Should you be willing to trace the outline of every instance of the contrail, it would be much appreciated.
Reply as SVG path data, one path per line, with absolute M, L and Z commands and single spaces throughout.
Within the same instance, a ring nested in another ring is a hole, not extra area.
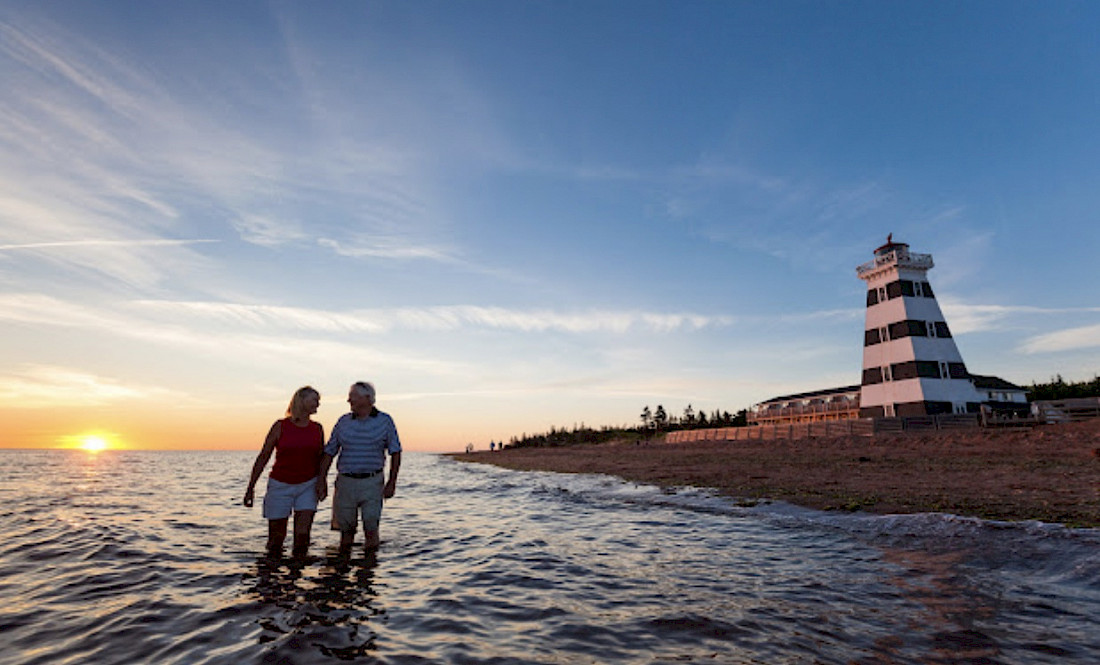
M 166 239 L 150 239 L 148 240 L 83 240 L 48 242 L 19 244 L 0 245 L 0 251 L 30 249 L 41 249 L 92 246 L 168 246 L 220 242 L 215 239 L 176 240 Z

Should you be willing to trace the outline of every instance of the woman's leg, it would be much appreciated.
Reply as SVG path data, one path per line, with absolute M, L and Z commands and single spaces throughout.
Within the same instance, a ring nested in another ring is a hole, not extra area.
M 301 510 L 294 513 L 293 554 L 296 556 L 304 556 L 308 549 L 310 542 L 310 534 L 315 512 L 312 510 Z
M 281 552 L 287 531 L 288 522 L 288 518 L 280 519 L 269 519 L 269 532 L 267 546 L 269 553 L 274 554 Z

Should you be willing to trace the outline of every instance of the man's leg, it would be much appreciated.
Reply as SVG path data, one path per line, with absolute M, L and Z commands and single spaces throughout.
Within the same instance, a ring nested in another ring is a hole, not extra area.
M 334 490 L 331 529 L 340 531 L 341 535 L 339 548 L 342 554 L 349 552 L 354 540 L 358 513 L 353 488 L 349 486 L 347 477 L 338 475 L 334 484 Z
M 383 503 L 383 495 L 384 485 L 383 478 L 380 473 L 376 478 L 372 479 L 370 485 L 365 486 L 365 491 L 360 508 L 360 517 L 364 532 L 364 547 L 367 552 L 378 550 L 380 543 L 379 527 Z

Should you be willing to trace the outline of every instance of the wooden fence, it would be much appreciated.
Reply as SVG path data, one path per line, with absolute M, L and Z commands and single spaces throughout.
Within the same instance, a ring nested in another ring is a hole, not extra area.
M 1042 423 L 1051 423 L 1074 422 L 1100 417 L 1100 397 L 1092 397 L 1061 400 L 1049 400 L 1032 402 L 1032 412 L 1034 417 Z
M 665 435 L 665 443 L 676 443 L 706 441 L 791 440 L 807 438 L 820 438 L 838 436 L 872 436 L 877 433 L 883 433 L 971 428 L 981 426 L 977 414 L 942 414 L 944 415 L 900 418 L 850 419 L 846 420 L 776 425 L 768 425 L 672 431 Z

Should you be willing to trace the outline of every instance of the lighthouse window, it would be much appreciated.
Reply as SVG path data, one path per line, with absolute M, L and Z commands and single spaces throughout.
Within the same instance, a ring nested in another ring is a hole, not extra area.
M 915 295 L 914 283 L 909 280 L 900 280 L 900 284 L 901 290 L 902 295 L 912 297 Z
M 917 377 L 917 371 L 915 363 L 910 361 L 910 362 L 899 363 L 891 365 L 891 375 L 894 381 L 898 381 L 915 378 Z
M 875 385 L 883 382 L 883 378 L 881 368 L 877 367 L 863 369 L 862 385 Z
M 964 364 L 965 363 L 948 363 L 948 368 L 951 379 L 963 379 L 970 378 Z
M 901 281 L 895 281 L 886 285 L 886 292 L 889 299 L 893 299 L 901 296 L 902 292 Z
M 936 330 L 933 322 L 927 322 L 927 336 L 932 337 L 936 337 Z
M 936 361 L 915 361 L 917 376 L 923 378 L 940 378 L 940 372 L 938 364 Z
M 931 287 L 928 282 L 921 282 L 922 289 L 924 297 L 931 298 L 935 298 Z
M 915 282 L 913 283 L 914 287 L 915 295 L 919 297 L 923 295 L 922 290 L 921 282 Z
M 864 346 L 872 346 L 877 344 L 881 342 L 881 341 L 878 329 L 873 329 L 865 331 L 865 341 Z
M 889 325 L 890 339 L 895 339 L 910 336 L 928 336 L 928 331 L 925 322 L 917 320 L 907 320 L 894 323 Z
M 866 303 L 868 307 L 872 306 L 878 303 L 878 296 L 877 289 L 872 288 L 868 290 L 867 295 L 867 303 Z
M 940 369 L 937 361 L 908 361 L 890 365 L 890 375 L 894 381 L 917 378 L 940 378 Z
M 946 323 L 938 320 L 935 324 L 936 336 L 938 337 L 949 338 L 952 336 Z

